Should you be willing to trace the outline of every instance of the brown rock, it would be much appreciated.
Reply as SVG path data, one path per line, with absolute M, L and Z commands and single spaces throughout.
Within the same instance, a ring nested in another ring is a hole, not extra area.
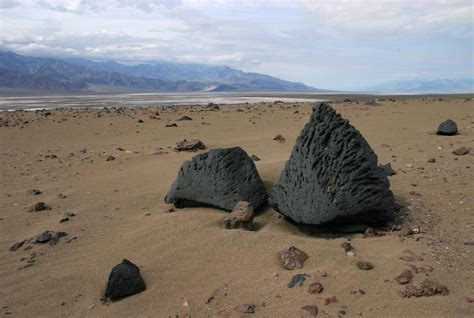
M 360 261 L 356 263 L 357 267 L 362 270 L 372 270 L 374 267 L 374 265 L 369 262 L 365 261 Z
M 353 251 L 354 249 L 350 242 L 346 241 L 347 242 L 343 242 L 341 245 L 341 247 L 343 247 L 345 251 L 346 252 Z
M 294 246 L 292 246 L 288 248 L 283 250 L 279 253 L 281 263 L 283 267 L 289 270 L 299 269 L 303 267 L 304 263 L 308 258 L 308 255 Z
M 310 294 L 314 294 L 316 293 L 318 294 L 322 292 L 324 288 L 323 287 L 321 283 L 317 282 L 310 284 L 308 291 Z
M 437 282 L 426 279 L 421 283 L 420 289 L 413 285 L 406 286 L 405 291 L 401 292 L 400 295 L 402 298 L 419 297 L 427 297 L 437 295 L 445 296 L 449 294 L 447 287 Z
M 452 152 L 452 153 L 458 156 L 460 156 L 465 155 L 469 153 L 469 149 L 465 147 L 461 147 L 453 151 Z
M 230 214 L 224 221 L 224 225 L 226 229 L 239 229 L 239 228 L 247 230 L 252 230 L 253 228 L 254 210 L 250 203 L 245 201 L 239 201 L 235 206 Z
M 396 277 L 395 278 L 395 279 L 400 285 L 405 284 L 411 283 L 412 280 L 414 275 L 413 274 L 410 270 L 406 270 L 401 273 L 401 274 Z
M 206 149 L 206 148 L 202 141 L 196 139 L 188 141 L 185 139 L 182 141 L 178 142 L 176 148 L 174 148 L 178 151 L 194 151 Z
M 287 140 L 280 134 L 277 135 L 272 139 L 279 142 L 279 143 L 283 143 Z
M 307 305 L 302 307 L 301 308 L 301 309 L 303 312 L 301 316 L 302 317 L 315 317 L 317 316 L 319 311 L 317 306 Z
M 337 300 L 336 296 L 331 296 L 333 297 L 325 298 L 323 302 L 324 302 L 324 305 L 327 305 L 332 303 L 336 303 L 337 301 Z
M 240 313 L 255 313 L 255 308 L 256 306 L 252 304 L 243 304 L 236 307 L 235 306 L 235 310 Z

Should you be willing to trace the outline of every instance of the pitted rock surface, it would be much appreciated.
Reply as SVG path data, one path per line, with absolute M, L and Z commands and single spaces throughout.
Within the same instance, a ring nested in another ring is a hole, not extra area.
M 174 204 L 178 208 L 197 206 L 212 206 L 231 211 L 239 201 L 247 201 L 256 210 L 265 203 L 267 199 L 267 195 L 262 181 L 253 162 L 244 150 L 239 147 L 215 149 L 208 152 L 194 156 L 191 161 L 186 161 L 180 169 L 177 178 L 165 198 L 165 202 Z
M 385 220 L 388 214 L 384 213 L 394 207 L 394 197 L 389 188 L 389 182 L 383 169 L 378 166 L 376 155 L 362 135 L 326 103 L 320 103 L 315 106 L 309 122 L 304 128 L 298 137 L 289 160 L 273 189 L 270 202 L 273 207 L 281 213 L 298 223 L 311 224 L 318 224 L 330 222 L 339 223 L 375 223 Z

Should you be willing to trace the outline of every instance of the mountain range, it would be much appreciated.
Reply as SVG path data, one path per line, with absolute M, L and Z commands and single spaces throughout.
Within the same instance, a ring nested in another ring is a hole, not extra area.
M 219 92 L 228 91 L 295 91 L 306 92 L 319 90 L 300 83 L 286 81 L 270 76 L 262 74 L 245 72 L 225 66 L 213 66 L 197 64 L 188 64 L 165 62 L 158 62 L 151 64 L 127 65 L 112 61 L 100 62 L 76 58 L 63 59 L 34 57 L 21 55 L 8 51 L 0 51 L 0 87 L 57 91 L 89 91 L 94 90 L 96 86 L 115 88 L 125 88 L 139 91 L 176 92 L 186 92 L 209 91 Z

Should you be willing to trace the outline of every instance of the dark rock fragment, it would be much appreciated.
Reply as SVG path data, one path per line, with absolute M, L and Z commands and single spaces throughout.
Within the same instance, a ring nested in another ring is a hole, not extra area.
M 294 275 L 288 284 L 288 288 L 292 288 L 299 284 L 300 288 L 303 284 L 303 283 L 308 275 L 306 274 L 297 274 L 295 275 Z
M 300 308 L 304 313 L 303 312 L 302 317 L 315 317 L 317 316 L 319 311 L 317 306 L 307 305 Z
M 389 189 L 389 182 L 383 169 L 378 167 L 376 155 L 359 132 L 331 108 L 328 104 L 320 103 L 314 107 L 313 113 L 309 122 L 302 131 L 296 142 L 289 160 L 272 192 L 271 203 L 276 210 L 298 223 L 311 224 L 332 223 L 376 223 L 386 220 L 389 216 L 387 211 L 394 209 L 394 198 L 392 193 Z
M 177 146 L 174 148 L 178 151 L 191 151 L 196 152 L 194 151 L 201 150 L 206 149 L 206 148 L 203 142 L 199 140 L 196 139 L 187 141 L 189 140 L 184 139 L 183 141 L 177 142 Z
M 116 159 L 113 155 L 109 155 L 106 159 L 106 161 L 112 161 Z
M 45 202 L 37 202 L 30 207 L 28 211 L 31 212 L 38 212 L 47 210 L 51 210 L 51 206 L 50 208 Z
M 280 134 L 277 135 L 272 139 L 279 142 L 279 143 L 283 143 L 287 140 Z
M 134 264 L 125 258 L 121 263 L 115 266 L 110 273 L 105 293 L 105 298 L 115 300 L 136 294 L 141 292 L 145 290 L 146 288 L 145 284 L 140 274 L 139 268 Z
M 29 189 L 26 191 L 26 195 L 38 195 L 42 193 L 40 190 L 34 189 Z
M 439 135 L 451 136 L 454 135 L 458 134 L 458 130 L 457 125 L 453 120 L 449 119 L 440 124 L 438 128 L 436 133 Z
M 360 261 L 356 263 L 357 267 L 362 270 L 372 270 L 374 267 L 374 265 L 369 262 L 365 261 Z
M 192 120 L 192 118 L 186 115 L 181 115 L 183 116 L 179 116 L 175 121 L 187 121 Z
M 252 230 L 253 228 L 254 210 L 250 203 L 245 201 L 239 201 L 234 208 L 228 217 L 224 221 L 224 225 L 226 229 L 239 229 Z
M 453 150 L 452 153 L 458 156 L 460 156 L 468 154 L 470 150 L 468 148 L 464 147 L 460 147 L 460 148 Z
M 256 306 L 252 304 L 241 304 L 243 305 L 239 305 L 234 308 L 235 310 L 236 311 L 243 314 L 248 313 L 255 313 L 255 310 Z
M 259 176 L 254 163 L 240 147 L 215 149 L 208 152 L 194 156 L 191 161 L 186 161 L 180 169 L 177 178 L 166 196 L 165 201 L 173 204 L 178 208 L 197 206 L 212 206 L 231 211 L 239 201 L 247 201 L 255 210 L 260 207 L 267 201 L 267 195 L 262 181 Z
M 304 263 L 308 258 L 308 255 L 294 246 L 290 246 L 290 247 L 281 251 L 280 251 L 279 255 L 280 257 L 280 261 L 283 267 L 289 270 L 299 269 L 303 267 Z

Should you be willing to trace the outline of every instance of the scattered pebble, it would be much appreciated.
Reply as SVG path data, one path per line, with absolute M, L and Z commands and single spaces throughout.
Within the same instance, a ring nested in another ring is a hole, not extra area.
M 304 263 L 308 258 L 308 255 L 294 246 L 290 246 L 290 247 L 281 251 L 280 251 L 279 255 L 280 257 L 280 261 L 283 267 L 289 270 L 299 269 L 303 267 Z

